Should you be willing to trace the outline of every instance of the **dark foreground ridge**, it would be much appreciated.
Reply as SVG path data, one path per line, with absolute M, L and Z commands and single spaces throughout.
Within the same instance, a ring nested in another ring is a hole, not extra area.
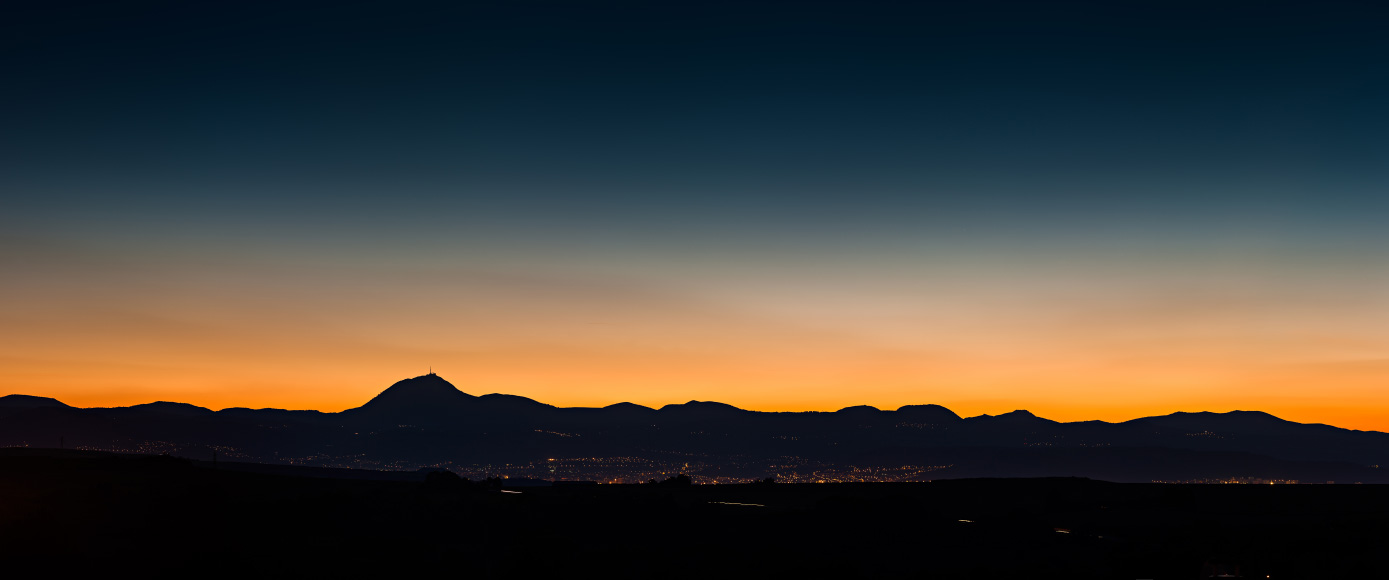
M 1383 486 L 1291 486 L 1116 484 L 1076 478 L 954 480 L 929 483 L 877 484 L 607 485 L 595 486 L 514 487 L 442 477 L 413 481 L 314 478 L 227 470 L 168 456 L 131 456 L 73 451 L 0 450 L 0 544 L 23 561 L 61 565 L 61 576 L 108 576 L 113 569 L 146 577 L 311 577 L 419 574 L 446 574 L 472 578 L 562 577 L 647 578 L 918 577 L 941 578 L 1202 578 L 1224 571 L 1250 578 L 1382 578 L 1389 574 L 1389 494 Z
M 198 459 L 377 470 L 444 468 L 468 477 L 538 478 L 634 483 L 686 472 L 698 483 L 737 483 L 774 477 L 783 482 L 927 481 L 950 478 L 1079 476 L 1118 482 L 1385 483 L 1389 478 L 1380 466 L 1389 464 L 1389 434 L 1291 422 L 1261 412 L 1181 413 L 1114 423 L 1095 421 L 1060 423 L 1023 411 L 964 418 L 939 405 L 909 405 L 892 411 L 857 405 L 834 412 L 776 413 L 746 411 L 723 403 L 692 401 L 654 409 L 625 402 L 601 408 L 560 408 L 510 394 L 470 395 L 434 374 L 399 381 L 360 407 L 338 413 L 236 408 L 215 411 L 182 403 L 162 402 L 116 408 L 74 408 L 50 398 L 15 395 L 0 398 L 0 446 L 60 447 L 138 453 L 165 453 Z

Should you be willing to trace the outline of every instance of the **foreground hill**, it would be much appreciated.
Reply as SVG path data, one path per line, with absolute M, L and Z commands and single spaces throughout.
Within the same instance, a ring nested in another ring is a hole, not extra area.
M 424 482 L 330 479 L 229 471 L 172 457 L 0 450 L 0 543 L 14 556 L 8 566 L 23 577 L 27 565 L 46 575 L 100 577 L 116 569 L 146 577 L 347 577 L 455 574 L 466 578 L 569 577 L 638 578 L 768 578 L 791 577 L 880 578 L 1196 578 L 1234 572 L 1256 578 L 1382 578 L 1389 574 L 1383 555 L 1389 546 L 1389 498 L 1379 486 L 1290 486 L 1115 484 L 1075 478 L 958 480 L 903 484 L 610 485 L 500 489 L 438 478 Z
M 118 408 L 74 408 L 53 399 L 19 395 L 0 397 L 0 446 L 57 446 L 137 452 L 165 452 L 208 460 L 215 452 L 225 459 L 338 467 L 411 469 L 443 466 L 465 474 L 634 481 L 686 471 L 701 481 L 738 481 L 773 476 L 792 481 L 922 480 L 982 476 L 1085 476 L 1115 481 L 1276 480 L 1359 482 L 1389 481 L 1379 466 L 1389 464 L 1389 434 L 1291 422 L 1261 412 L 1180 413 L 1121 422 L 1055 422 L 1024 411 L 964 418 L 939 405 L 912 405 L 889 411 L 861 405 L 832 412 L 776 413 L 746 411 L 723 403 L 692 401 L 654 409 L 628 403 L 599 408 L 559 408 L 515 395 L 469 395 L 435 374 L 398 381 L 362 406 L 338 413 L 236 408 L 217 411 L 180 403 L 161 402 Z

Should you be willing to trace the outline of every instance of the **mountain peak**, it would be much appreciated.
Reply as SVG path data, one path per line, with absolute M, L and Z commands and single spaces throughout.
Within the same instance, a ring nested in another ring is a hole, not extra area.
M 424 375 L 399 381 L 386 389 L 358 409 L 365 410 L 396 411 L 440 410 L 464 404 L 476 398 L 463 392 L 437 374 L 431 373 Z
M 984 414 L 971 419 L 982 419 L 992 421 L 1021 421 L 1026 420 L 1039 419 L 1037 416 L 1026 410 L 1015 410 L 1010 412 L 994 415 Z
M 647 412 L 654 411 L 655 409 L 634 403 L 626 402 L 620 402 L 603 407 L 603 409 L 616 410 L 620 410 L 632 412 Z
M 1255 411 L 1236 410 L 1225 413 L 1225 415 L 1245 417 L 1253 419 L 1260 419 L 1282 421 L 1287 421 L 1269 413 L 1261 411 Z
M 214 413 L 209 409 L 186 403 L 162 401 L 157 401 L 152 403 L 138 404 L 127 408 L 131 410 L 148 411 L 166 414 L 187 415 L 202 415 Z
M 661 407 L 659 411 L 667 414 L 708 416 L 712 414 L 723 415 L 746 412 L 744 410 L 728 404 L 716 402 L 692 400 L 683 404 L 669 404 Z
M 946 422 L 957 421 L 961 419 L 959 415 L 947 408 L 940 405 L 932 404 L 926 404 L 924 405 L 908 405 L 900 407 L 895 411 L 902 417 L 921 422 Z
M 0 407 L 69 407 L 69 406 L 53 398 L 18 394 L 12 394 L 6 396 L 0 397 Z
M 836 413 L 849 414 L 872 414 L 879 413 L 882 411 L 875 407 L 868 405 L 857 405 L 855 406 L 845 407 L 835 411 Z
M 553 405 L 545 404 L 523 396 L 497 393 L 479 396 L 477 400 L 487 403 L 490 409 L 501 409 L 503 408 L 517 410 L 524 409 L 554 409 Z

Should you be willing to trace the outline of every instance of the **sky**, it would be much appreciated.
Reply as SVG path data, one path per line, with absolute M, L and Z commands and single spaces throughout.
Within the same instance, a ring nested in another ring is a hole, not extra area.
M 507 392 L 566 407 L 714 400 L 763 411 L 938 403 L 967 416 L 1023 409 L 1054 420 L 1120 420 L 1180 411 L 1263 410 L 1290 420 L 1389 431 L 1389 138 L 1389 16 L 1372 2 L 744 2 L 121 2 L 12 2 L 0 14 L 0 392 L 48 396 L 82 407 L 174 400 L 212 407 L 351 409 L 398 380 L 435 371 L 469 394 Z

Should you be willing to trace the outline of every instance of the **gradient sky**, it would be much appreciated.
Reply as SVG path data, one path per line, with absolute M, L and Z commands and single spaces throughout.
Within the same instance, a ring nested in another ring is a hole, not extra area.
M 468 393 L 508 392 L 563 406 L 717 400 L 756 410 L 831 410 L 850 405 L 943 404 L 965 415 L 1027 409 L 1047 418 L 1121 420 L 1176 411 L 1258 409 L 1298 421 L 1389 431 L 1389 72 L 1389 17 L 1373 2 L 529 2 L 463 3 L 47 2 L 6 2 L 0 25 L 0 392 L 52 396 L 81 407 L 173 400 L 217 407 L 354 408 L 396 380 L 435 370 Z

